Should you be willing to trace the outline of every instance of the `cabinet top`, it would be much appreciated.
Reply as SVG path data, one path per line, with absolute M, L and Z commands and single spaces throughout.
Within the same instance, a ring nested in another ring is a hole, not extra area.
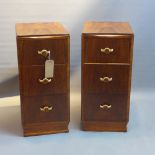
M 133 34 L 132 28 L 131 27 L 128 22 L 100 22 L 88 21 L 90 22 L 85 22 L 83 30 L 83 34 Z
M 57 22 L 52 22 L 50 23 L 17 23 L 16 26 L 16 35 L 19 36 L 37 36 L 58 35 L 67 35 L 69 34 L 67 30 L 65 29 L 61 23 Z

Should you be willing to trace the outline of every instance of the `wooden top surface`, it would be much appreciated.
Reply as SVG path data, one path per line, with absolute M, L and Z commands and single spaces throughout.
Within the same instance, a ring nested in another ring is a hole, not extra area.
M 57 22 L 52 22 L 50 23 L 17 23 L 16 26 L 16 35 L 19 36 L 38 36 L 53 35 L 64 35 L 69 34 L 67 30 L 65 29 L 61 23 Z
M 125 22 L 95 22 L 91 21 L 93 22 L 89 21 L 91 22 L 87 22 L 84 24 L 83 33 L 84 34 L 133 34 L 132 28 L 130 27 L 129 23 Z

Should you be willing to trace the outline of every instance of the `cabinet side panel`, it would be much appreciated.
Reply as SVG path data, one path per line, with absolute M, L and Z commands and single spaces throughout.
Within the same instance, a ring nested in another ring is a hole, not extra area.
M 84 49 L 85 43 L 84 45 L 85 41 L 84 34 L 82 34 L 81 37 L 81 43 L 82 47 L 81 51 L 82 49 L 81 53 L 82 51 L 81 56 L 81 119 L 83 122 L 83 114 L 84 116 L 83 111 L 84 97 L 83 84 L 84 80 L 83 76 L 84 78 L 83 62 L 84 64 Z
M 130 67 L 129 74 L 128 89 L 128 94 L 127 109 L 127 121 L 129 121 L 129 119 L 130 105 L 131 104 L 130 101 L 131 91 L 132 77 L 132 72 L 133 58 L 133 54 L 134 40 L 134 34 L 133 34 L 130 41 Z
M 19 93 L 21 94 L 22 87 L 21 89 L 22 81 L 23 81 L 22 78 L 21 72 L 22 74 L 22 72 L 20 64 L 21 54 L 21 50 L 23 42 L 24 41 L 20 40 L 20 37 L 16 37 L 16 43 L 17 49 L 17 53 L 18 67 L 18 71 L 19 85 Z M 24 125 L 24 120 L 23 122 L 24 118 L 23 120 L 24 117 L 23 112 L 24 110 L 22 106 L 21 95 L 20 96 L 20 103 L 21 107 L 20 105 L 21 113 L 21 117 L 22 125 Z
M 68 56 L 67 61 L 68 59 L 67 64 L 67 101 L 68 105 L 67 103 L 68 107 L 67 105 L 68 111 L 68 121 L 70 121 L 70 34 L 67 38 L 67 43 L 68 41 L 67 48 L 67 58 Z

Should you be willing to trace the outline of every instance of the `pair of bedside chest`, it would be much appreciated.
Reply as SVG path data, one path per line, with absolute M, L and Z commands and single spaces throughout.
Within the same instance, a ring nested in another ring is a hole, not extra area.
M 38 135 L 43 134 L 63 132 L 68 132 L 68 126 L 70 118 L 70 38 L 69 34 L 63 26 L 59 23 L 54 22 L 52 23 L 34 23 L 16 24 L 18 60 L 20 88 L 21 108 L 22 120 L 24 136 Z M 128 23 L 121 22 L 85 22 L 84 29 L 82 35 L 82 60 L 81 67 L 82 71 L 81 98 L 81 111 L 82 129 L 90 131 L 126 131 L 129 118 L 130 97 L 132 62 L 133 40 L 133 33 Z

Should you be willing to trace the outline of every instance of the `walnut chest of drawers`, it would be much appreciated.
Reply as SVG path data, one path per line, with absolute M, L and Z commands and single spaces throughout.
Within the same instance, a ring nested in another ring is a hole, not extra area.
M 52 23 L 20 23 L 16 25 L 18 60 L 19 73 L 20 89 L 21 109 L 22 121 L 24 136 L 27 136 L 45 134 L 63 132 L 68 132 L 69 116 L 70 106 L 69 108 L 70 97 L 69 93 L 70 89 L 69 75 L 70 69 L 69 53 L 70 47 L 69 48 L 70 37 L 68 33 L 60 23 L 54 22 Z M 54 68 L 50 68 L 51 72 L 53 69 L 53 76 L 50 78 L 45 78 L 45 62 L 47 59 L 54 60 Z
M 131 83 L 132 59 L 134 35 L 131 28 L 128 23 L 124 22 L 86 22 L 83 29 L 82 38 L 82 65 L 82 104 L 81 108 L 82 126 L 82 130 L 99 131 L 127 131 L 127 124 L 129 120 L 130 95 Z

